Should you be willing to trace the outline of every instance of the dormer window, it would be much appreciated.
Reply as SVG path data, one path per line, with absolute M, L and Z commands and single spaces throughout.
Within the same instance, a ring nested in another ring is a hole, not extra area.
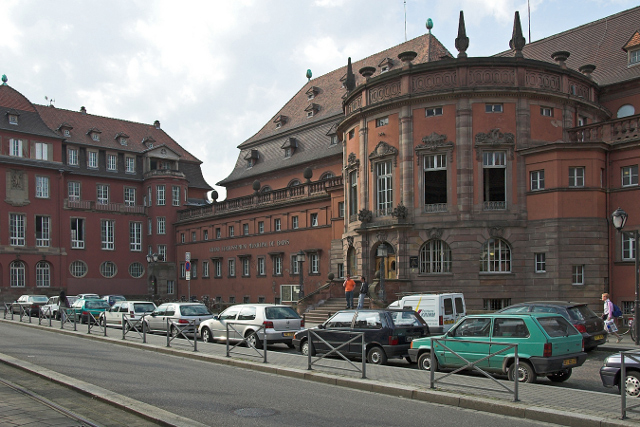
M 313 117 L 314 112 L 312 111 L 307 111 L 307 116 L 308 118 Z
M 247 162 L 247 168 L 252 168 L 257 162 L 259 158 L 259 154 L 258 150 L 250 150 L 244 158 Z
M 17 125 L 18 123 L 18 116 L 14 114 L 10 114 L 8 115 L 9 123 L 13 125 Z
M 319 89 L 317 87 L 313 86 L 306 91 L 307 99 L 310 100 L 314 99 L 317 94 L 319 93 Z
M 380 68 L 380 72 L 381 74 L 389 71 L 393 65 L 393 63 L 392 59 L 387 57 L 388 58 L 384 58 L 379 64 L 378 67 Z
M 629 52 L 629 65 L 635 65 L 640 64 L 640 49 L 638 49 Z
M 150 136 L 146 136 L 148 137 L 143 138 L 142 142 L 148 149 L 152 149 L 154 146 L 154 144 L 155 140 Z
M 317 104 L 313 103 L 311 103 L 305 110 L 307 113 L 307 117 L 310 118 L 314 116 L 319 110 L 319 106 Z
M 121 132 L 117 134 L 116 133 L 115 139 L 123 146 L 127 146 L 128 144 L 128 142 L 129 136 L 122 132 Z
M 91 128 L 87 133 L 92 139 L 94 141 L 100 141 L 100 136 L 101 132 L 99 129 L 95 128 Z
M 277 129 L 281 128 L 288 120 L 288 117 L 283 115 L 278 115 L 274 120 L 273 122 L 275 123 Z
M 284 151 L 284 157 L 286 158 L 290 158 L 298 146 L 297 142 L 295 138 L 287 138 L 281 147 Z
M 277 123 L 276 124 L 276 129 L 282 128 L 280 127 L 283 125 L 279 122 Z
M 388 71 L 389 71 L 389 67 L 387 66 L 383 66 L 382 68 L 381 66 L 380 73 L 384 73 Z
M 290 158 L 292 153 L 292 152 L 291 148 L 285 148 L 284 151 L 284 157 L 286 158 Z
M 69 129 L 65 129 L 63 130 L 63 134 L 65 137 L 69 137 L 70 135 L 70 131 Z
M 60 124 L 56 130 L 60 132 L 61 132 L 64 137 L 70 137 L 71 135 L 71 131 L 73 128 L 71 125 L 65 122 L 61 124 Z
M 628 54 L 628 66 L 634 66 L 640 64 L 640 31 L 635 31 L 631 37 L 623 47 L 622 49 Z
M 96 141 L 100 141 L 100 134 L 96 133 L 92 133 L 92 135 L 91 135 L 93 140 Z
M 338 139 L 337 135 L 330 135 L 330 145 L 336 145 L 338 143 Z

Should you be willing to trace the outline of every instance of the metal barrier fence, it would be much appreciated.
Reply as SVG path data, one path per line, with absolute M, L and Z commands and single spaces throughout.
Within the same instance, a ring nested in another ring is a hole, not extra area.
M 188 323 L 180 323 L 169 318 L 167 318 L 166 330 L 167 342 L 167 347 L 171 347 L 171 341 L 180 336 L 182 336 L 189 344 L 193 346 L 193 351 L 197 353 L 197 329 L 195 320 L 189 320 Z M 190 339 L 186 334 L 189 328 L 193 328 L 193 340 Z
M 519 401 L 518 388 L 519 369 L 518 344 L 504 343 L 492 341 L 493 342 L 436 338 L 431 338 L 431 344 L 430 361 L 431 365 L 430 374 L 430 388 L 435 388 L 435 383 L 438 382 L 445 384 L 442 380 L 461 371 L 471 368 L 473 370 L 479 372 L 497 384 L 503 389 L 510 393 L 514 396 L 513 402 Z M 514 385 L 513 390 L 497 380 L 492 375 L 476 365 L 495 356 L 505 352 L 512 348 L 514 349 L 514 362 L 509 369 L 513 369 L 513 377 Z M 504 348 L 472 362 L 448 347 L 445 342 L 477 344 L 492 346 L 506 346 Z M 442 350 L 436 348 L 439 343 L 442 347 L 442 349 L 450 352 L 466 364 L 443 376 L 437 379 L 435 377 L 435 371 L 434 367 L 437 366 L 437 359 L 435 353 Z M 500 389 L 496 390 L 482 387 L 476 387 L 480 389 L 504 392 Z
M 331 333 L 352 335 L 356 335 L 354 337 L 336 347 L 331 344 L 318 335 L 315 331 L 307 328 L 307 339 L 308 349 L 307 353 L 308 359 L 308 370 L 312 370 L 312 365 L 317 363 L 321 360 L 331 355 L 338 355 L 348 363 L 355 368 L 355 370 L 362 373 L 362 379 L 366 378 L 366 347 L 365 343 L 364 332 L 356 332 L 331 330 Z M 345 356 L 339 350 L 353 342 L 357 341 L 359 338 L 361 342 L 362 354 L 362 367 L 358 368 L 354 363 Z M 317 356 L 316 360 L 312 361 L 313 354 L 315 353 L 315 347 L 312 335 L 318 339 L 316 342 L 322 342 L 327 346 L 330 351 L 319 356 Z
M 260 325 L 258 329 L 245 336 L 233 326 L 238 324 L 247 325 L 243 323 L 226 322 L 226 357 L 230 357 L 231 352 L 237 347 L 242 344 L 246 344 L 250 348 L 258 354 L 258 356 L 263 357 L 263 363 L 267 363 L 267 355 L 268 339 L 264 325 Z M 230 347 L 230 329 L 238 335 L 239 342 Z M 262 330 L 263 331 L 264 337 L 262 344 L 263 349 L 261 354 L 259 347 L 260 340 L 258 332 Z
M 627 380 L 626 371 L 626 364 L 625 359 L 628 358 L 636 362 L 636 363 L 640 363 L 640 354 L 638 354 L 637 350 L 632 350 L 630 351 L 626 351 L 620 352 L 621 368 L 620 380 L 621 400 L 621 419 L 625 419 L 627 411 L 629 411 L 635 408 L 640 407 L 640 402 L 627 407 L 626 378 Z
M 125 340 L 126 336 L 129 332 L 136 332 L 141 339 L 143 343 L 146 343 L 146 328 L 144 320 L 146 313 L 141 315 L 130 315 L 126 313 L 122 313 L 122 319 L 121 323 L 122 329 L 122 339 Z M 106 317 L 103 317 L 105 328 L 106 326 Z

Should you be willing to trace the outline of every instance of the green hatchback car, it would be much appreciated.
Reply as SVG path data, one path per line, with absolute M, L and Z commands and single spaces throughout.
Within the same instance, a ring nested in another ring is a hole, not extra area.
M 535 382 L 538 376 L 547 376 L 552 382 L 565 382 L 571 375 L 572 369 L 583 364 L 587 356 L 584 350 L 583 335 L 563 317 L 556 314 L 540 313 L 518 314 L 494 313 L 481 315 L 470 315 L 462 319 L 444 335 L 413 340 L 409 353 L 412 362 L 417 363 L 420 369 L 425 370 L 444 368 L 459 368 L 468 364 L 461 357 L 488 372 L 507 374 L 510 380 L 514 379 L 515 363 L 515 348 L 509 348 L 504 352 L 490 356 L 512 344 L 517 344 L 519 361 L 518 382 Z M 432 346 L 436 362 L 431 367 L 431 356 Z M 432 339 L 443 339 L 433 343 Z
M 107 301 L 100 299 L 78 299 L 73 303 L 71 308 L 74 312 L 76 321 L 80 321 L 82 323 L 87 323 L 91 318 L 91 322 L 94 322 L 93 318 L 98 319 L 101 313 L 111 308 Z

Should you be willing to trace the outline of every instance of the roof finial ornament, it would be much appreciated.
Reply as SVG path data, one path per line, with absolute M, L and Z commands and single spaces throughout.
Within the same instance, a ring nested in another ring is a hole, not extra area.
M 355 76 L 352 69 L 351 59 L 349 56 L 348 60 L 347 71 L 345 86 L 347 90 L 347 91 L 351 92 L 355 87 Z
M 8 78 L 7 78 L 6 74 L 3 74 L 2 76 L 2 80 L 3 84 L 2 82 L 3 85 L 7 85 Z
M 520 19 L 519 12 L 516 10 L 514 20 L 514 25 L 511 39 L 509 43 L 510 48 L 516 51 L 514 55 L 517 58 L 523 58 L 522 50 L 526 43 L 526 39 L 523 37 Z
M 308 82 L 310 82 L 310 80 L 312 77 L 312 73 L 311 69 L 307 69 L 306 74 L 307 79 L 308 77 Z
M 428 34 L 431 34 L 431 30 L 433 27 L 433 22 L 431 18 L 428 18 L 426 22 L 426 27 L 428 31 Z
M 458 34 L 455 40 L 455 48 L 459 51 L 458 58 L 466 58 L 467 56 L 466 51 L 469 45 L 469 39 L 466 35 L 466 31 L 463 11 L 460 11 Z

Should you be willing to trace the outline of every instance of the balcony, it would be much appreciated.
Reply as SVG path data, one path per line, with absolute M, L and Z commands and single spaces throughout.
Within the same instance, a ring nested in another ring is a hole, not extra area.
M 74 210 L 95 211 L 119 213 L 136 214 L 145 214 L 145 207 L 140 205 L 136 206 L 131 206 L 120 203 L 113 203 L 101 204 L 94 201 L 64 199 L 64 208 Z
M 504 201 L 489 201 L 483 203 L 483 210 L 486 211 L 491 211 L 506 210 L 506 202 Z
M 436 204 L 426 204 L 424 207 L 424 212 L 427 213 L 444 213 L 448 211 L 447 204 L 448 203 L 438 203 Z
M 245 210 L 249 210 L 302 201 L 309 198 L 324 197 L 329 196 L 329 189 L 338 188 L 342 186 L 342 176 L 339 176 L 316 182 L 306 183 L 299 185 L 270 191 L 232 199 L 228 199 L 205 207 L 195 208 L 178 212 L 178 221 L 208 217 L 220 214 L 226 214 Z
M 640 114 L 619 119 L 573 128 L 567 131 L 569 142 L 605 142 L 610 143 L 636 139 L 640 138 L 639 128 L 640 122 Z
M 166 169 L 156 169 L 145 172 L 143 177 L 145 180 L 150 178 L 161 177 L 168 177 L 185 178 L 185 174 L 178 170 Z

